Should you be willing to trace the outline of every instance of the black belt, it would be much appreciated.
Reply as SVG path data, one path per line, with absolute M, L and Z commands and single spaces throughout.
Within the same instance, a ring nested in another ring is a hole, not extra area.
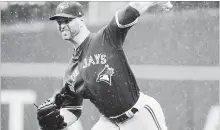
M 110 117 L 109 119 L 117 123 L 121 123 L 127 120 L 128 119 L 133 117 L 136 112 L 138 112 L 138 109 L 134 107 L 129 110 L 131 112 L 129 115 L 128 111 L 124 113 L 119 116 L 114 117 Z

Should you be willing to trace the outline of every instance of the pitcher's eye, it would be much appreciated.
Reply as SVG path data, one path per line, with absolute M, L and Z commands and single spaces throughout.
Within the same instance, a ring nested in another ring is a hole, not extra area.
M 64 23 L 67 24 L 69 23 L 69 20 L 65 20 Z
M 63 24 L 67 24 L 72 21 L 72 18 L 65 18 L 67 19 L 57 20 L 57 24 L 59 25 Z
M 57 24 L 60 25 L 61 25 L 62 22 L 61 21 L 57 21 Z
M 68 19 L 63 22 L 66 24 L 67 24 L 72 21 L 72 19 Z

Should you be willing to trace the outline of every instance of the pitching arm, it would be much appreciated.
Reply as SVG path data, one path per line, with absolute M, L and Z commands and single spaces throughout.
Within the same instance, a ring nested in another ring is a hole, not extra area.
M 129 29 L 133 26 L 138 22 L 138 18 L 147 12 L 150 7 L 157 5 L 164 10 L 166 10 L 172 8 L 172 4 L 169 2 L 131 2 L 125 6 L 117 11 L 115 14 L 115 15 L 111 21 L 105 29 L 106 39 L 108 39 L 112 45 L 114 47 L 118 49 L 122 49 L 122 48 L 124 41 Z
M 129 5 L 133 8 L 137 10 L 139 12 L 140 16 L 144 15 L 148 10 L 150 7 L 157 5 L 163 10 L 165 11 L 169 10 L 174 6 L 168 1 L 157 2 L 153 1 L 155 2 L 151 1 L 147 1 L 149 2 L 131 2 L 127 5 Z

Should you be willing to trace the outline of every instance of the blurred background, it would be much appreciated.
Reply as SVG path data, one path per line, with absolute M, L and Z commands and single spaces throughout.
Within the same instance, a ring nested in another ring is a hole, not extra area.
M 203 1 L 186 2 L 188 1 L 172 2 L 174 9 L 168 13 L 161 13 L 155 10 L 150 11 L 147 15 L 143 16 L 135 26 L 128 33 L 124 46 L 125 52 L 135 74 L 141 90 L 145 93 L 155 98 L 162 106 L 166 119 L 167 125 L 169 130 L 220 130 L 219 99 L 219 81 L 220 77 L 219 60 L 219 1 L 211 1 L 207 2 Z M 70 44 L 64 42 L 57 32 L 55 23 L 48 20 L 50 16 L 54 14 L 56 6 L 61 2 L 55 2 L 50 1 L 46 2 L 0 2 L 1 12 L 1 130 L 39 130 L 36 118 L 36 109 L 32 103 L 40 104 L 48 98 L 60 88 L 65 68 L 71 56 L 73 48 Z M 112 19 L 116 11 L 129 2 L 94 2 L 82 1 L 86 11 L 86 23 L 91 31 L 95 32 Z M 90 130 L 99 117 L 98 111 L 89 101 L 85 100 L 84 103 L 83 113 L 79 121 L 72 127 L 76 130 Z

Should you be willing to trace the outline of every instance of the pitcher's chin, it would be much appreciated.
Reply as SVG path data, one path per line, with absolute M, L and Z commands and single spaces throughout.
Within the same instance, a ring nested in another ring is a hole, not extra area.
M 63 37 L 63 40 L 71 41 L 71 38 L 69 37 Z

